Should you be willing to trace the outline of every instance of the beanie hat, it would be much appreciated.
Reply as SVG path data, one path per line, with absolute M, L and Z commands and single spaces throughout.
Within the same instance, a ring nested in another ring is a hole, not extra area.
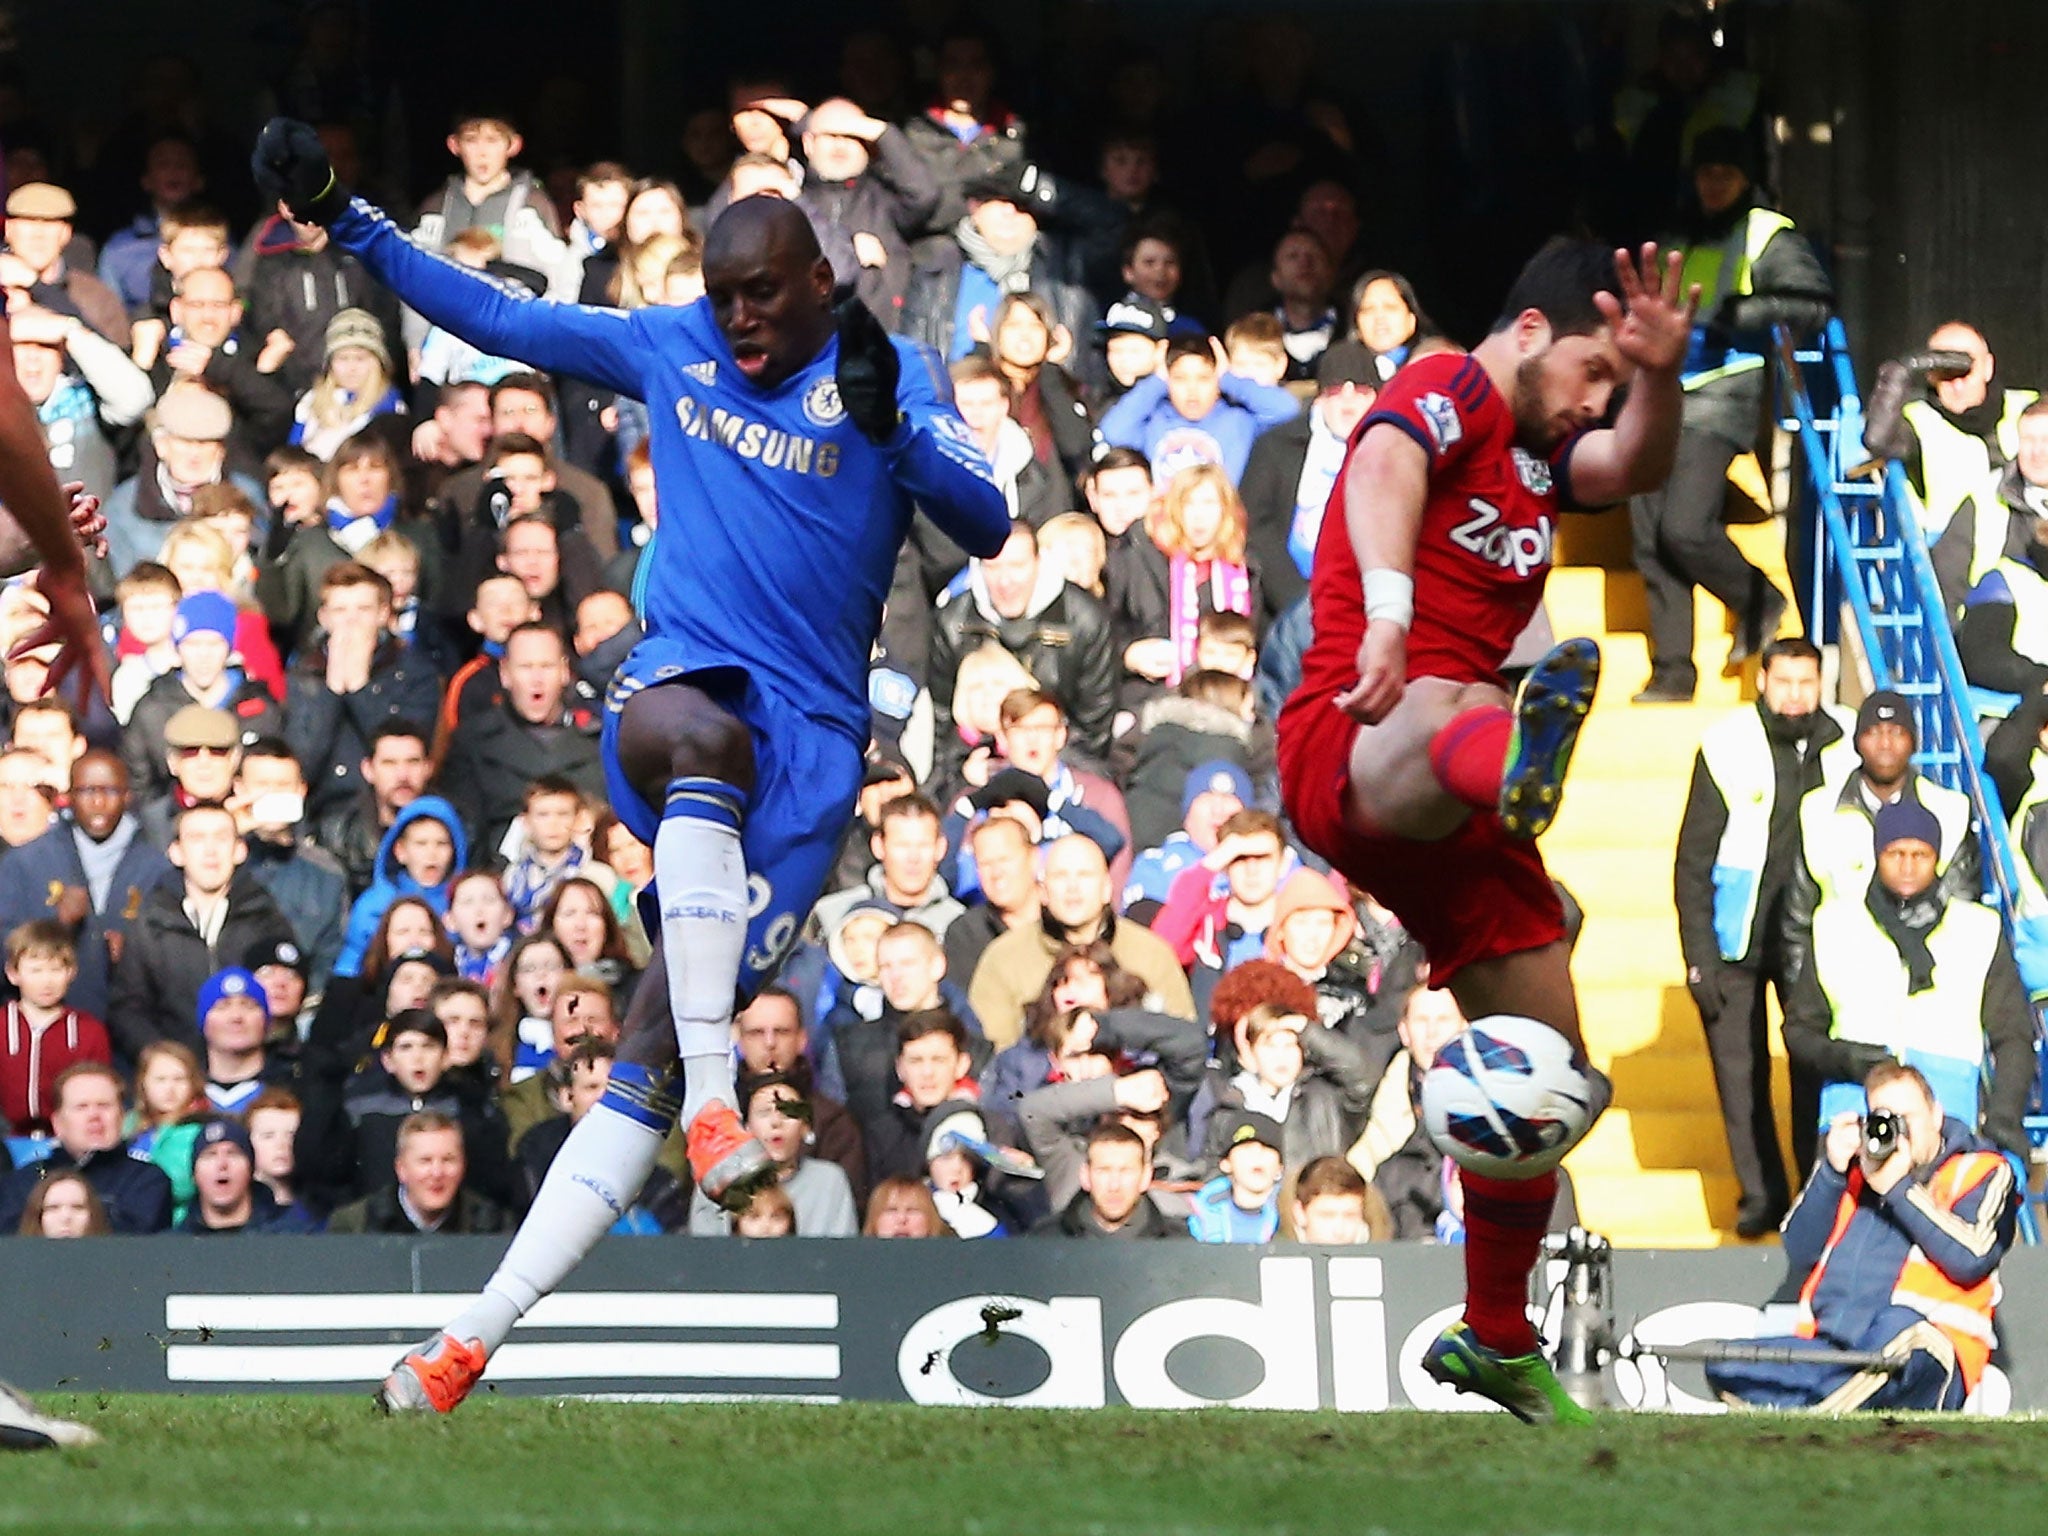
M 1184 819 L 1196 799 L 1204 793 L 1227 793 L 1235 795 L 1242 807 L 1253 805 L 1253 787 L 1249 776 L 1242 766 L 1227 759 L 1213 759 L 1194 768 L 1185 780 L 1180 812 Z
M 1942 843 L 1940 823 L 1934 813 L 1914 799 L 1903 799 L 1880 807 L 1874 819 L 1874 850 L 1880 853 L 1894 844 L 1906 840 L 1916 840 L 1938 851 Z
M 217 634 L 232 644 L 237 626 L 239 615 L 233 600 L 218 592 L 198 592 L 181 599 L 176 609 L 172 629 L 172 638 L 175 645 L 197 631 Z
M 1878 690 L 1864 699 L 1856 715 L 1855 734 L 1858 738 L 1866 731 L 1881 723 L 1895 723 L 1904 727 L 1917 743 L 1918 737 L 1917 727 L 1910 703 L 1904 696 L 1894 690 Z
M 241 1122 L 227 1117 L 215 1117 L 204 1122 L 192 1144 L 192 1157 L 195 1168 L 199 1157 L 206 1149 L 224 1143 L 233 1144 L 253 1163 L 253 1145 L 249 1132 Z
M 229 998 L 248 997 L 263 1011 L 266 1022 L 269 1017 L 267 996 L 253 973 L 242 966 L 223 968 L 207 979 L 199 990 L 197 1005 L 197 1023 L 203 1034 L 209 1014 L 215 1006 Z
M 324 359 L 330 361 L 338 351 L 351 347 L 363 348 L 373 354 L 388 375 L 391 369 L 391 359 L 382 327 L 373 314 L 360 308 L 349 308 L 339 311 L 328 324 L 324 338 Z

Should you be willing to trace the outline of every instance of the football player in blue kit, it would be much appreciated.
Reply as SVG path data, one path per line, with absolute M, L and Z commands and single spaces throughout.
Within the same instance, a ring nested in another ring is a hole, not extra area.
M 930 354 L 889 337 L 857 299 L 833 309 L 831 270 L 802 211 L 767 195 L 737 201 L 711 226 L 703 255 L 706 297 L 690 306 L 622 311 L 533 300 L 411 243 L 382 212 L 341 188 L 312 128 L 279 118 L 262 130 L 252 164 L 259 191 L 297 218 L 327 225 L 333 239 L 428 320 L 482 349 L 646 401 L 662 518 L 640 565 L 635 598 L 647 636 L 619 669 L 606 698 L 603 756 L 614 810 L 654 852 L 661 977 L 639 988 L 604 1100 L 572 1131 L 497 1273 L 470 1307 L 397 1365 L 378 1393 L 385 1409 L 449 1411 L 466 1396 L 519 1317 L 553 1289 L 635 1199 L 679 1114 L 687 1129 L 692 1173 L 712 1200 L 742 1206 L 775 1169 L 735 1113 L 730 1031 L 734 1009 L 773 975 L 827 878 L 858 794 L 869 727 L 866 672 L 897 553 L 917 508 L 974 555 L 995 555 L 1008 535 L 1007 507 Z

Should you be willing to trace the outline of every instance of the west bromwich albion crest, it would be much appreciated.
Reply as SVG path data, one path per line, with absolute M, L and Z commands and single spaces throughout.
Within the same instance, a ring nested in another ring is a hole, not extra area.
M 1512 447 L 1511 454 L 1517 473 L 1524 487 L 1534 495 L 1547 496 L 1553 490 L 1553 471 L 1548 461 L 1529 454 L 1520 447 Z

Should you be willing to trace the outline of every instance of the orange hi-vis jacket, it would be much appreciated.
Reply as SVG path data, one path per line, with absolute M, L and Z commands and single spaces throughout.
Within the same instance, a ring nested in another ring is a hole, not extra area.
M 1909 1178 L 1892 1191 L 1917 1216 L 1929 1220 L 1949 1243 L 1957 1243 L 1993 1263 L 1967 1281 L 1938 1266 L 1909 1229 L 1905 1234 L 1910 1243 L 1891 1283 L 1890 1304 L 1919 1312 L 1952 1343 L 1966 1391 L 1974 1391 L 1996 1342 L 1992 1317 L 2000 1296 L 1995 1260 L 2003 1251 L 1995 1245 L 2003 1207 L 2010 1203 L 2011 1171 L 2003 1155 L 1988 1149 L 1951 1151 L 1924 1186 Z M 1822 1331 L 1814 1307 L 1829 1267 L 1861 1211 L 1878 1220 L 1892 1199 L 1886 1196 L 1878 1209 L 1864 1206 L 1864 1197 L 1880 1200 L 1869 1188 L 1860 1164 L 1851 1164 L 1827 1242 L 1801 1290 L 1796 1334 L 1811 1338 Z M 1975 1221 L 1964 1221 L 1955 1210 L 1972 1191 L 1984 1190 Z M 1981 1266 L 1972 1263 L 1961 1270 L 1968 1275 Z

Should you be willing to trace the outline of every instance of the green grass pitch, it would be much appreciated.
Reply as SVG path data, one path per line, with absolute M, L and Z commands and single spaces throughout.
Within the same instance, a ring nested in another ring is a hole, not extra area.
M 1677 1536 L 1859 1530 L 2021 1531 L 2042 1528 L 2039 1468 L 2048 1437 L 2039 1423 L 1920 1418 L 1819 1421 L 1788 1417 L 1691 1418 L 1614 1414 L 1592 1430 L 1529 1429 L 1492 1415 L 968 1411 L 869 1405 L 660 1405 L 479 1399 L 445 1421 L 382 1421 L 363 1397 L 63 1397 L 43 1400 L 98 1427 L 105 1443 L 89 1450 L 0 1456 L 0 1532 L 181 1533 L 606 1533 L 789 1532 L 796 1536 L 1018 1536 L 1440 1533 L 1449 1536 L 1673 1533 Z

